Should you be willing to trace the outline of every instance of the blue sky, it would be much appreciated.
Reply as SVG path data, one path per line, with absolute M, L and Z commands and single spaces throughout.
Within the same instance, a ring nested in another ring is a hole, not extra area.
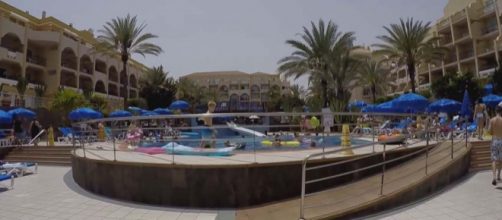
M 413 17 L 421 20 L 434 22 L 442 16 L 447 0 L 277 0 L 168 0 L 87 0 L 83 1 L 67 0 L 5 0 L 5 1 L 37 17 L 45 10 L 48 16 L 53 16 L 67 23 L 73 23 L 77 29 L 101 29 L 104 23 L 115 17 L 130 14 L 138 16 L 139 20 L 148 24 L 147 31 L 160 36 L 154 42 L 162 46 L 165 52 L 157 57 L 149 56 L 145 58 L 138 56 L 134 57 L 148 66 L 164 65 L 174 77 L 199 71 L 236 70 L 248 72 L 260 71 L 274 73 L 277 67 L 277 61 L 290 53 L 291 49 L 285 44 L 285 40 L 297 38 L 296 34 L 302 31 L 302 27 L 321 18 L 334 21 L 344 31 L 355 31 L 358 44 L 370 45 L 376 42 L 375 36 L 383 34 L 382 26 L 397 22 L 399 18 Z

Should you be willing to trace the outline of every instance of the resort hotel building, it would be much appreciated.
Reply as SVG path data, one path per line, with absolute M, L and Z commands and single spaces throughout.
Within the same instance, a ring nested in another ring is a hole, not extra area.
M 431 36 L 440 37 L 438 45 L 450 49 L 443 60 L 439 60 L 428 63 L 421 63 L 416 66 L 416 81 L 417 91 L 429 90 L 432 83 L 440 79 L 446 74 L 470 73 L 479 78 L 486 78 L 492 75 L 495 70 L 500 66 L 499 60 L 501 59 L 502 51 L 502 28 L 501 24 L 502 20 L 502 0 L 450 0 L 444 8 L 444 16 L 431 25 Z M 409 77 L 405 66 L 399 66 L 391 70 L 390 75 L 392 83 L 386 95 L 393 95 L 400 94 L 411 89 Z M 359 88 L 353 95 L 352 99 L 356 99 L 371 100 L 371 94 L 369 89 Z
M 259 112 L 265 110 L 266 103 L 270 101 L 270 97 L 273 92 L 283 95 L 290 93 L 290 83 L 283 79 L 277 74 L 271 74 L 259 72 L 249 74 L 244 72 L 236 71 L 219 71 L 217 72 L 198 72 L 189 74 L 182 77 L 190 80 L 203 89 L 208 89 L 211 91 L 216 93 L 217 99 L 217 105 L 216 112 L 231 112 L 248 111 Z
M 16 90 L 17 79 L 24 76 L 29 83 L 25 96 L 25 106 L 34 108 L 39 107 L 46 107 L 50 105 L 50 99 L 61 87 L 82 91 L 92 91 L 97 95 L 107 98 L 110 109 L 121 108 L 123 104 L 123 97 L 128 96 L 135 99 L 138 95 L 138 79 L 146 67 L 140 63 L 130 59 L 127 73 L 121 72 L 123 68 L 119 55 L 107 55 L 95 52 L 94 47 L 97 42 L 92 30 L 77 30 L 70 24 L 65 23 L 43 12 L 39 19 L 0 0 L 0 83 L 4 85 L 0 96 L 1 105 L 5 107 L 16 105 L 19 96 Z M 46 90 L 43 94 L 38 94 L 43 101 L 36 97 L 35 88 L 41 85 L 45 86 Z

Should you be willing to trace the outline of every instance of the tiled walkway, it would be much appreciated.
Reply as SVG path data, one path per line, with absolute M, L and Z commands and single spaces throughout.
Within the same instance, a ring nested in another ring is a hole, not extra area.
M 4 191 L 0 191 L 0 220 L 9 220 L 24 219 L 28 220 L 41 219 L 48 219 L 52 220 L 63 219 L 142 219 L 189 220 L 229 220 L 235 218 L 235 211 L 199 210 L 189 210 L 168 208 L 131 203 L 114 200 L 95 195 L 82 190 L 79 186 L 75 184 L 71 175 L 71 168 L 67 167 L 62 167 L 40 166 L 38 174 L 30 175 L 22 177 L 16 179 L 14 190 Z M 2 182 L 5 186 L 8 181 Z
M 444 190 L 415 203 L 374 216 L 370 219 L 402 220 L 415 219 L 425 220 L 430 219 L 438 220 L 449 219 L 465 220 L 469 219 L 484 220 L 502 220 L 502 182 L 499 182 L 497 187 L 491 186 L 492 175 L 491 171 L 486 171 L 471 174 L 455 184 L 451 185 Z

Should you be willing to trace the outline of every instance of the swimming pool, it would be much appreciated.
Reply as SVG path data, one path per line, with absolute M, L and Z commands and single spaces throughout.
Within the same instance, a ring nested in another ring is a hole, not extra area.
M 327 136 L 299 136 L 300 143 L 296 142 L 290 142 L 295 140 L 293 135 L 282 135 L 278 138 L 285 144 L 282 146 L 270 146 L 274 139 L 274 137 L 255 137 L 247 135 L 243 135 L 230 130 L 219 129 L 214 139 L 209 135 L 207 131 L 191 132 L 181 132 L 180 138 L 172 140 L 154 141 L 150 140 L 150 141 L 145 140 L 140 143 L 140 147 L 157 146 L 162 146 L 172 141 L 182 145 L 194 147 L 200 147 L 207 143 L 214 142 L 217 149 L 218 148 L 229 147 L 225 144 L 231 143 L 245 146 L 241 150 L 249 151 L 250 150 L 290 150 L 311 148 L 313 142 L 315 142 L 315 147 L 333 147 L 340 146 L 341 142 L 341 138 L 339 135 Z M 358 145 L 370 143 L 370 141 L 363 140 L 355 138 L 351 138 L 351 145 Z

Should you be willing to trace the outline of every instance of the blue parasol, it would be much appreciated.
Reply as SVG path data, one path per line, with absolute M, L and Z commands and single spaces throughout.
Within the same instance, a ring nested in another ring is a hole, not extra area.
M 374 105 L 368 105 L 364 107 L 361 109 L 361 112 L 366 112 L 364 113 L 370 112 L 374 112 L 374 110 L 376 106 Z
M 141 113 L 139 112 L 143 111 L 143 109 L 138 107 L 132 106 L 130 106 L 126 109 L 129 111 L 135 113 Z
M 483 87 L 483 91 L 485 95 L 488 95 L 493 93 L 493 84 L 487 84 Z
M 171 109 L 178 110 L 184 110 L 189 108 L 189 104 L 185 101 L 181 100 L 178 100 L 170 104 L 169 108 Z
M 501 101 L 502 103 L 502 96 L 494 95 L 495 94 L 492 94 L 482 97 L 482 102 L 488 106 L 491 107 L 496 107 Z
M 3 124 L 8 124 L 12 123 L 12 115 L 4 111 L 0 110 L 0 123 Z
M 74 110 L 69 113 L 69 116 L 70 120 L 75 120 L 73 121 L 80 120 L 93 119 L 102 118 L 103 117 L 102 113 L 96 111 L 90 108 L 85 107 L 83 108 L 79 108 Z
M 458 113 L 460 110 L 462 105 L 460 102 L 450 99 L 440 99 L 430 104 L 427 109 L 428 112 L 437 112 L 454 113 Z
M 9 110 L 8 113 L 12 115 L 14 117 L 30 118 L 34 118 L 36 115 L 36 113 L 32 111 L 25 108 L 17 108 L 15 109 Z
M 393 100 L 392 100 L 394 107 L 396 107 L 400 109 L 407 109 L 407 112 L 420 112 L 425 111 L 425 110 L 429 104 L 429 101 L 424 97 L 420 95 L 413 93 L 406 93 L 408 94 L 404 94 Z
M 110 113 L 109 116 L 109 117 L 113 118 L 120 117 L 129 117 L 133 115 L 129 112 L 124 110 L 117 110 L 115 111 Z
M 152 111 L 162 115 L 167 115 L 172 114 L 172 111 L 167 108 L 157 108 Z
M 349 109 L 353 108 L 357 108 L 360 109 L 368 105 L 367 103 L 361 100 L 358 100 L 354 101 L 350 103 L 349 103 L 348 107 Z
M 384 113 L 401 113 L 405 112 L 402 108 L 396 107 L 396 104 L 392 100 L 380 104 L 376 106 L 373 108 L 373 112 Z
M 465 90 L 461 107 L 460 114 L 462 116 L 471 116 L 472 114 L 471 106 L 471 102 L 469 96 L 469 94 L 467 90 Z
M 152 111 L 145 110 L 141 111 L 140 115 L 143 116 L 150 116 L 159 115 L 159 114 L 153 111 Z

